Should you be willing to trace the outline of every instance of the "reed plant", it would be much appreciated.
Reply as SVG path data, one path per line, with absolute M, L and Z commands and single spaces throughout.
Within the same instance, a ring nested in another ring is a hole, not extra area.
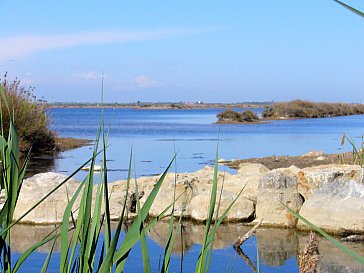
M 2 88 L 2 95 L 3 97 L 1 101 L 2 122 L 4 134 L 8 136 L 10 125 L 10 120 L 12 120 L 13 124 L 17 131 L 19 150 L 24 153 L 25 153 L 32 147 L 33 152 L 47 152 L 57 150 L 54 133 L 49 130 L 49 119 L 46 113 L 46 105 L 45 101 L 37 99 L 34 93 L 34 88 L 25 88 L 18 79 L 11 81 L 8 80 L 6 72 L 1 81 L 0 79 L 0 84 Z
M 341 148 L 340 148 L 342 151 L 339 155 L 340 162 L 343 164 L 347 164 L 358 165 L 362 167 L 364 167 L 364 139 L 363 135 L 360 139 L 360 144 L 358 145 L 355 140 L 350 136 L 345 135 L 347 134 L 343 134 L 341 140 Z M 347 141 L 351 150 L 350 152 L 344 152 L 343 150 L 346 143 Z

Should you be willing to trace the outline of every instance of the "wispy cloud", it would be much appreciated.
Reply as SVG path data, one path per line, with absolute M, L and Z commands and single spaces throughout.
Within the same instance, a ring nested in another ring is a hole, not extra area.
M 144 75 L 138 75 L 140 76 L 135 77 L 134 82 L 137 88 L 143 89 L 146 88 L 152 88 L 157 87 L 162 85 L 158 82 Z
M 96 80 L 100 80 L 98 79 L 102 78 L 102 74 L 100 74 L 95 71 L 90 71 L 86 72 L 83 72 L 72 75 L 72 78 L 83 80 L 92 80 L 90 81 Z
M 3 60 L 14 59 L 26 56 L 39 51 L 44 50 L 63 48 L 78 46 L 92 45 L 114 43 L 155 40 L 196 33 L 210 31 L 209 29 L 176 28 L 170 28 L 168 29 L 162 29 L 142 31 L 100 31 L 81 33 L 50 35 L 25 35 L 0 38 L 0 59 Z

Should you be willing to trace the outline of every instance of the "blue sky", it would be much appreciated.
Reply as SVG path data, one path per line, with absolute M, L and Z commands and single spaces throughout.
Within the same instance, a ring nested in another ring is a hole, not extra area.
M 105 74 L 105 101 L 112 102 L 157 101 L 188 101 L 225 102 L 252 101 L 284 101 L 298 98 L 320 101 L 364 102 L 364 19 L 352 13 L 330 0 L 325 0 L 185 1 L 19 1 L 0 0 L 0 73 L 8 72 L 9 78 L 17 77 L 26 85 L 36 86 L 35 94 L 51 102 L 60 101 L 80 101 L 95 102 L 100 100 L 101 74 Z M 364 11 L 364 1 L 353 0 L 346 2 Z

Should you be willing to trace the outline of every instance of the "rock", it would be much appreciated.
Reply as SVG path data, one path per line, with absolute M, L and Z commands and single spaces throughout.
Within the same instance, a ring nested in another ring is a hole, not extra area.
M 179 217 L 182 213 L 184 214 L 185 209 L 195 194 L 196 190 L 194 178 L 190 179 L 182 180 L 175 181 L 170 179 L 166 179 L 162 185 L 162 187 L 157 196 L 149 212 L 150 216 L 157 216 L 175 201 L 174 208 L 174 216 Z M 141 203 L 144 204 L 145 201 L 151 190 L 144 196 L 146 197 L 141 199 Z M 169 215 L 172 211 L 172 207 L 165 213 Z
M 322 161 L 326 159 L 324 156 L 320 156 L 318 157 L 314 160 L 321 161 Z
M 238 174 L 246 176 L 259 175 L 261 175 L 266 173 L 270 170 L 262 164 L 258 163 L 242 163 L 240 164 L 239 165 Z
M 223 158 L 219 159 L 218 158 L 218 163 L 222 163 L 220 164 L 225 163 L 230 162 L 230 161 Z
M 192 198 L 192 199 L 186 210 L 186 214 L 193 220 L 201 222 L 206 220 L 208 216 L 209 207 L 210 203 L 210 192 L 206 191 Z M 252 201 L 242 196 L 240 196 L 230 210 L 225 219 L 225 221 L 231 221 L 229 222 L 240 221 L 251 221 L 254 216 L 254 205 Z M 234 193 L 227 190 L 223 190 L 221 197 L 218 195 L 215 207 L 217 210 L 219 200 L 220 201 L 219 208 L 219 215 L 220 217 L 223 213 L 234 200 L 238 196 Z M 216 215 L 212 218 L 216 220 Z
M 195 186 L 195 190 L 194 194 L 196 195 L 206 191 L 210 191 L 212 183 L 213 183 L 214 175 L 214 168 L 209 166 L 205 166 L 204 168 L 197 171 L 193 173 L 188 174 L 181 174 L 183 175 L 183 179 L 186 180 L 190 181 Z M 231 175 L 231 174 L 224 172 L 219 172 L 218 175 L 218 184 L 221 188 L 222 183 L 230 179 Z
M 21 220 L 21 222 L 42 224 L 53 223 L 58 223 L 62 222 L 63 213 L 68 204 L 68 200 L 67 196 L 72 197 L 80 184 L 75 179 L 70 179 L 37 207 Z M 14 220 L 17 220 L 42 198 L 67 178 L 65 175 L 51 172 L 34 175 L 33 177 L 24 180 L 22 186 L 19 197 L 14 214 Z M 75 217 L 77 217 L 77 213 L 75 213 Z M 74 207 L 78 206 L 76 203 Z
M 231 191 L 237 193 L 245 186 L 244 190 L 241 195 L 251 200 L 256 204 L 259 182 L 261 176 L 270 170 L 263 165 L 258 163 L 243 163 L 239 165 L 238 173 L 229 177 L 229 178 L 225 179 L 224 188 Z
M 302 155 L 302 157 L 318 157 L 324 155 L 324 153 L 325 152 L 321 151 L 313 150 L 315 151 L 311 151 L 307 153 Z
M 364 184 L 364 169 L 357 165 L 349 165 L 333 164 L 325 165 L 305 168 L 298 172 L 299 190 L 300 193 L 306 200 L 310 198 L 314 192 L 322 187 L 328 183 L 333 182 L 337 180 L 352 180 L 358 182 L 356 183 Z
M 99 165 L 94 165 L 94 172 L 101 172 L 102 167 Z M 80 169 L 84 171 L 89 171 L 91 167 L 92 166 L 85 166 Z
M 125 200 L 126 181 L 116 181 L 118 182 L 110 183 L 108 189 L 109 189 L 109 193 L 110 217 L 111 220 L 118 220 L 120 219 Z M 125 214 L 128 215 L 128 213 L 126 210 Z
M 356 234 L 357 235 L 350 235 L 346 237 L 341 239 L 342 241 L 351 242 L 364 242 L 364 235 L 360 235 Z
M 269 172 L 262 176 L 259 184 L 256 208 L 256 221 L 264 218 L 263 225 L 278 226 L 296 226 L 297 221 L 287 209 L 281 203 L 283 203 L 295 211 L 299 211 L 303 202 L 302 198 L 298 192 L 296 175 L 290 169 L 277 169 Z
M 340 234 L 357 232 L 358 233 L 364 233 L 364 185 L 360 184 L 355 181 L 348 181 L 344 179 L 339 179 L 325 184 L 310 197 L 303 205 L 299 214 L 315 225 L 331 233 L 335 233 Z M 299 221 L 298 226 L 299 229 L 309 229 L 303 222 Z
M 144 195 L 144 191 L 138 192 L 140 191 L 136 192 L 135 192 L 130 195 L 126 204 L 126 209 L 132 213 L 136 213 L 137 205 L 137 200 L 142 198 Z M 137 197 L 137 192 L 139 196 Z

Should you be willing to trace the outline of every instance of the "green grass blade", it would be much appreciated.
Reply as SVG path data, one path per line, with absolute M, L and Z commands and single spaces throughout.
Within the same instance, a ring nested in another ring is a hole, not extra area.
M 57 239 L 55 239 L 52 244 L 52 246 L 43 265 L 41 271 L 41 273 L 47 273 L 47 272 L 49 265 L 50 259 L 52 255 L 54 248 L 56 240 Z
M 215 208 L 217 194 L 218 174 L 218 148 L 217 148 L 215 157 L 214 174 L 212 187 L 211 192 L 209 210 L 208 217 L 206 223 L 204 234 L 204 239 L 196 266 L 196 273 L 200 273 L 204 272 L 205 267 L 206 263 L 206 258 L 208 243 L 207 243 L 211 225 L 213 219 Z
M 174 174 L 175 172 L 174 179 L 173 201 L 173 202 L 170 220 L 169 223 L 169 228 L 165 247 L 164 248 L 163 263 L 161 267 L 161 273 L 167 273 L 169 269 L 169 267 L 171 255 L 174 245 L 177 233 L 181 232 L 180 231 L 180 226 L 183 214 L 183 211 L 181 214 L 179 218 L 177 230 L 174 233 L 174 215 L 176 199 L 176 194 L 177 172 L 177 158 L 174 162 L 175 169 Z M 175 158 L 177 154 L 176 150 L 175 141 L 174 144 L 174 152 Z
M 344 3 L 340 1 L 336 0 L 333 0 L 337 3 L 341 5 L 352 12 L 362 17 L 364 17 L 364 13 Z
M 5 106 L 9 114 L 11 114 L 8 101 L 5 91 L 5 90 L 1 85 L 0 88 L 0 93 Z
M 61 235 L 55 235 L 53 236 L 52 236 L 43 240 L 32 246 L 24 252 L 22 254 L 19 258 L 14 267 L 12 271 L 14 273 L 18 272 L 19 268 L 34 251 L 45 244 L 53 240 L 55 240 Z
M 103 147 L 104 151 L 103 158 L 103 171 L 104 177 L 103 181 L 104 185 L 103 187 L 104 193 L 104 204 L 105 216 L 106 222 L 105 220 L 104 237 L 104 241 L 106 250 L 106 254 L 108 251 L 110 246 L 111 236 L 111 226 L 110 213 L 108 213 L 110 210 L 109 202 L 108 181 L 108 173 L 106 161 L 106 144 L 108 140 L 108 138 L 110 127 L 109 127 L 107 136 L 106 141 L 104 135 L 103 138 Z
M 164 248 L 165 249 L 164 253 L 163 262 L 161 269 L 161 273 L 168 273 L 169 269 L 170 261 L 172 253 L 175 243 L 177 235 L 181 232 L 181 225 L 183 216 L 183 212 L 179 217 L 177 229 L 174 232 L 174 224 L 173 209 L 175 201 L 174 201 L 172 209 L 172 213 L 169 226 L 169 230 L 166 244 Z
M 293 215 L 302 221 L 311 228 L 319 233 L 324 237 L 329 240 L 329 242 L 333 244 L 333 245 L 341 250 L 353 258 L 361 264 L 364 265 L 364 257 L 359 255 L 342 244 L 338 241 L 316 226 L 290 208 L 282 202 L 278 200 L 281 204 L 285 206 Z
M 79 185 L 79 186 L 71 199 L 68 204 L 64 212 L 62 221 L 61 230 L 61 246 L 60 267 L 60 272 L 66 272 L 66 270 L 69 266 L 68 257 L 69 249 L 69 245 L 68 238 L 69 228 L 68 226 L 72 208 L 81 190 L 84 186 L 86 179 Z M 73 254 L 72 252 L 70 259 L 71 262 L 73 258 Z
M 127 183 L 122 211 L 120 219 L 116 230 L 113 238 L 111 241 L 110 246 L 107 252 L 105 259 L 101 265 L 99 272 L 110 272 L 112 267 L 116 248 L 119 238 L 121 230 L 124 217 L 124 215 L 126 208 L 126 204 L 129 191 L 131 173 L 132 159 L 132 150 L 130 154 L 129 165 Z
M 140 221 L 134 221 L 127 233 L 119 250 L 115 253 L 114 262 L 119 261 L 124 255 L 128 253 L 135 244 L 139 241 L 140 237 Z M 139 213 L 142 214 L 140 220 L 145 221 L 149 211 L 156 197 L 168 171 L 175 158 L 174 157 L 164 172 L 155 185 Z M 119 264 L 118 269 L 123 268 L 123 265 Z
M 144 273 L 149 273 L 151 272 L 150 268 L 149 257 L 148 249 L 146 239 L 144 227 L 144 222 L 141 217 L 142 217 L 141 212 L 139 196 L 139 193 L 136 176 L 135 179 L 135 184 L 136 204 L 138 213 L 137 216 L 137 220 L 140 224 L 140 240 L 142 255 L 142 259 L 143 263 Z M 135 166 L 134 169 L 135 171 Z
M 229 205 L 223 213 L 217 220 L 214 225 L 209 235 L 208 236 L 207 242 L 207 246 L 209 246 L 208 262 L 206 266 L 206 272 L 208 272 L 210 264 L 210 262 L 213 246 L 213 242 L 217 231 L 219 227 L 223 221 L 226 217 L 228 213 L 237 200 L 241 195 L 245 188 L 248 182 L 247 182 L 240 191 L 235 198 Z

